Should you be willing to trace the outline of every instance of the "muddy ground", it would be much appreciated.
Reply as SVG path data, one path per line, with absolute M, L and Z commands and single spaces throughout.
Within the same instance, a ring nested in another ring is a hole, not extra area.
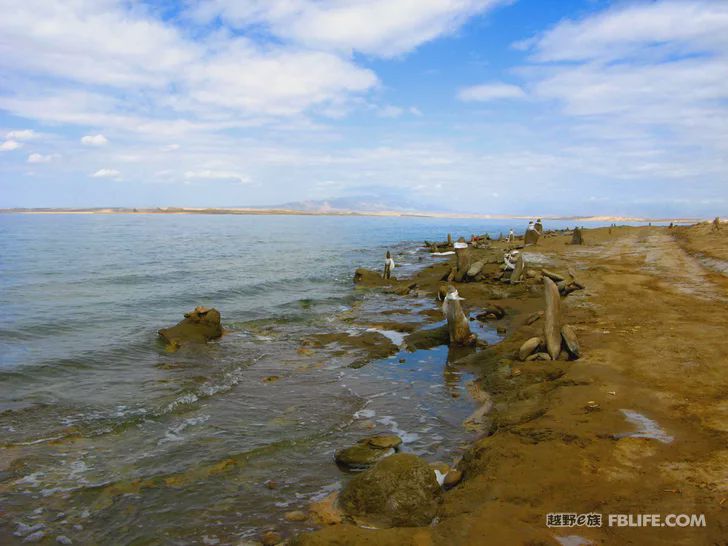
M 458 466 L 466 476 L 461 484 L 445 493 L 438 518 L 430 526 L 416 528 L 366 529 L 347 524 L 333 525 L 294 540 L 303 545 L 344 545 L 617 544 L 728 545 L 728 278 L 724 269 L 728 255 L 728 225 L 716 234 L 705 224 L 689 227 L 626 227 L 586 230 L 584 246 L 570 246 L 568 233 L 551 234 L 524 251 L 550 270 L 566 274 L 569 266 L 584 288 L 562 299 L 563 322 L 575 327 L 584 355 L 576 361 L 519 362 L 515 354 L 523 341 L 542 332 L 542 319 L 527 325 L 526 317 L 543 308 L 542 286 L 534 280 L 514 287 L 490 279 L 456 285 L 468 306 L 484 307 L 496 302 L 508 310 L 501 322 L 508 330 L 504 342 L 460 359 L 457 364 L 477 371 L 481 388 L 490 394 L 494 405 L 480 439 L 474 443 Z M 608 526 L 608 514 L 704 514 L 707 526 L 685 528 Z M 545 521 L 549 513 L 603 514 L 602 527 L 548 528 Z M 448 264 L 429 267 L 415 277 L 417 289 L 434 295 Z M 493 242 L 490 250 L 475 250 L 476 259 L 501 256 L 507 243 Z M 644 426 L 655 428 L 645 437 L 637 437 Z M 537 270 L 542 266 L 531 261 L 530 267 Z M 485 267 L 494 274 L 496 265 Z

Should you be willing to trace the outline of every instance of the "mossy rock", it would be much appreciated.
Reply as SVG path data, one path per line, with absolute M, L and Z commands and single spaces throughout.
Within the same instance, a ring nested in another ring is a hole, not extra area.
M 449 344 L 449 332 L 446 324 L 440 327 L 419 330 L 405 337 L 405 344 L 408 350 L 412 351 L 422 349 L 428 349 L 439 346 Z
M 203 343 L 221 337 L 223 333 L 220 312 L 213 308 L 209 309 L 197 306 L 195 310 L 184 315 L 185 318 L 176 325 L 172 327 L 159 330 L 158 333 L 167 343 L 176 346 L 183 345 L 189 343 Z
M 442 493 L 434 472 L 426 461 L 412 454 L 395 454 L 380 461 L 375 466 L 352 479 L 343 490 L 340 497 L 340 506 L 349 515 L 374 525 L 391 527 L 402 526 L 408 527 L 429 525 L 437 514 Z

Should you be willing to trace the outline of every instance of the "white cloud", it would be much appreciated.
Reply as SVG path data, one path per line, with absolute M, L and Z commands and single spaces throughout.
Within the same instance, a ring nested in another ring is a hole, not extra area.
M 80 140 L 82 144 L 89 146 L 102 146 L 108 144 L 108 139 L 102 134 L 95 135 L 89 135 L 83 136 Z
M 505 0 L 344 0 L 336 2 L 321 2 L 313 0 L 255 0 L 244 2 L 233 0 L 209 0 L 198 3 L 192 15 L 207 22 L 216 17 L 237 28 L 262 25 L 281 39 L 311 48 L 349 52 L 353 51 L 385 57 L 391 57 L 407 53 L 422 44 L 441 36 L 453 33 L 469 18 L 509 2 Z
M 0 152 L 12 151 L 22 147 L 22 144 L 14 140 L 6 140 L 0 144 Z
M 596 149 L 622 155 L 621 167 L 626 175 L 652 180 L 657 177 L 694 179 L 701 176 L 728 176 L 728 122 L 728 3 L 701 1 L 656 1 L 651 3 L 624 4 L 579 20 L 564 20 L 548 31 L 515 45 L 527 51 L 532 64 L 520 70 L 534 99 L 556 103 L 564 115 L 577 121 L 570 128 L 574 137 Z
M 475 101 L 482 102 L 505 99 L 521 99 L 526 98 L 526 94 L 521 87 L 514 85 L 497 82 L 467 87 L 460 89 L 457 95 L 459 100 L 469 102 Z
M 28 156 L 27 161 L 29 163 L 46 163 L 50 162 L 58 157 L 58 154 L 52 154 L 44 155 L 37 153 L 33 153 Z
M 170 152 L 178 150 L 181 146 L 178 144 L 170 144 L 162 146 L 161 150 L 164 152 Z
M 184 173 L 184 178 L 188 180 L 194 179 L 211 180 L 223 180 L 234 181 L 245 185 L 251 181 L 249 177 L 233 171 L 209 169 L 204 169 L 202 170 L 191 170 Z
M 37 138 L 39 135 L 32 130 L 14 130 L 6 133 L 6 138 L 12 140 L 18 140 L 22 141 L 27 140 L 31 140 Z
M 643 57 L 652 58 L 656 55 L 689 55 L 703 52 L 724 51 L 728 48 L 728 3 L 705 0 L 660 1 L 619 6 L 579 21 L 566 20 L 541 35 L 516 45 L 518 47 L 533 50 L 533 59 L 539 61 L 575 61 L 608 60 Z
M 120 172 L 114 169 L 102 168 L 91 174 L 92 177 L 97 178 L 116 178 L 120 177 Z

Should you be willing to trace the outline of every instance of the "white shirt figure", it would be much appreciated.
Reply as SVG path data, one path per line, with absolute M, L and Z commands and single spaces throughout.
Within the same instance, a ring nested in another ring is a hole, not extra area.
M 514 230 L 511 228 L 509 232 L 508 238 L 508 242 L 513 242 L 514 238 Z
M 391 256 L 391 253 L 388 251 L 386 254 L 384 270 L 383 278 L 388 279 L 391 277 L 392 270 L 395 268 L 395 263 Z

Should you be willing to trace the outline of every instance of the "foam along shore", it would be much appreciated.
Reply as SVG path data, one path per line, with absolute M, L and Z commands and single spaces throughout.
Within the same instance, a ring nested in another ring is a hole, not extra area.
M 327 501 L 338 517 L 320 522 L 320 529 L 294 537 L 293 544 L 425 544 L 446 545 L 575 543 L 706 544 L 719 542 L 728 534 L 726 469 L 728 465 L 728 372 L 725 367 L 728 344 L 725 334 L 725 306 L 728 301 L 728 277 L 700 261 L 708 253 L 715 262 L 728 259 L 728 226 L 712 231 L 708 223 L 685 227 L 616 227 L 582 230 L 582 244 L 572 244 L 572 232 L 550 232 L 546 220 L 544 234 L 536 244 L 521 249 L 523 241 L 481 241 L 470 248 L 470 264 L 483 262 L 475 275 L 457 282 L 450 276 L 457 267 L 456 256 L 445 256 L 411 278 L 386 281 L 359 271 L 359 284 L 403 296 L 416 292 L 436 299 L 449 279 L 466 309 L 484 309 L 478 319 L 497 322 L 506 339 L 497 344 L 468 351 L 448 365 L 476 373 L 472 393 L 482 404 L 482 411 L 462 425 L 478 427 L 481 436 L 453 466 L 463 481 L 447 490 L 434 489 L 430 482 L 416 490 L 424 510 L 413 515 L 404 527 L 380 512 L 366 514 L 376 503 L 364 487 L 348 492 L 346 502 Z M 708 526 L 679 528 L 606 527 L 607 514 L 704 514 Z M 603 514 L 603 526 L 547 527 L 548 513 Z M 556 296 L 561 338 L 544 353 L 536 352 L 555 325 L 546 324 Z M 518 280 L 503 272 L 503 254 L 518 248 L 525 266 Z M 410 332 L 404 344 L 447 342 L 447 337 Z M 523 351 L 524 343 L 535 338 L 531 353 L 546 355 L 532 360 Z M 559 283 L 576 282 L 581 288 L 564 292 Z M 375 490 L 374 495 L 398 495 L 396 491 Z M 544 286 L 557 291 L 544 299 Z M 578 354 L 568 344 L 578 340 Z M 387 474 L 384 466 L 371 476 Z M 358 482 L 379 483 L 364 477 Z

